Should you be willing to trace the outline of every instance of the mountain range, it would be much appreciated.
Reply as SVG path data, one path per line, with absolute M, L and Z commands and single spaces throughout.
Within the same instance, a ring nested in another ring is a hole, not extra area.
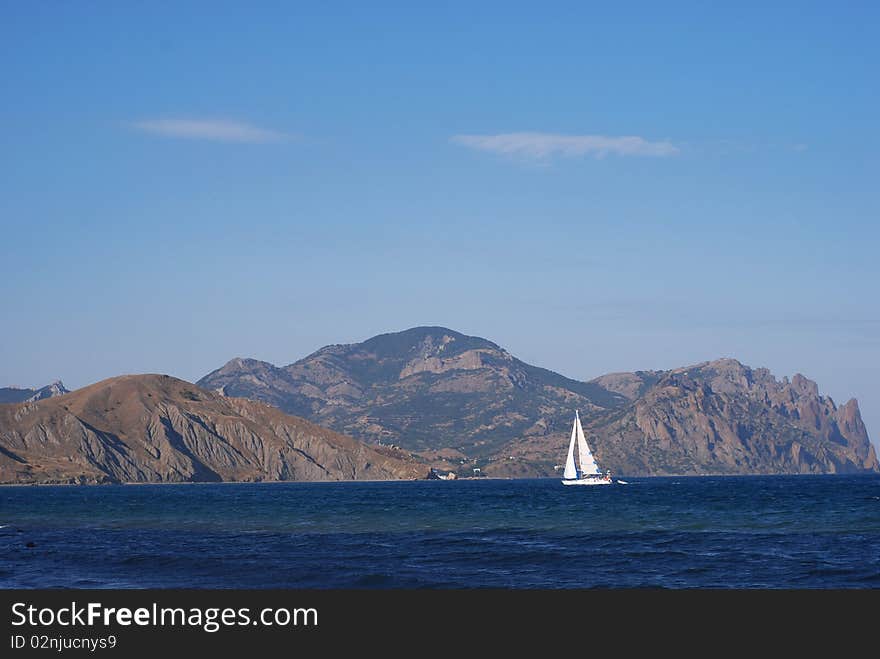
M 31 402 L 0 405 L 0 483 L 77 483 L 267 481 L 306 480 L 379 480 L 423 477 L 428 470 L 404 451 L 385 447 L 373 447 L 285 413 L 261 402 L 220 396 L 178 379 L 161 375 L 135 375 L 111 378 L 64 395 Z
M 37 388 L 0 387 L 0 404 L 7 403 L 14 403 L 40 400 L 69 393 L 61 381 L 59 380 L 43 387 Z
M 374 337 L 361 343 L 330 345 L 286 366 L 237 357 L 193 384 L 165 375 L 122 375 L 68 393 L 60 381 L 39 389 L 0 388 L 0 483 L 65 483 L 395 479 L 424 477 L 432 469 L 503 477 L 555 476 L 565 455 L 574 409 L 578 410 L 599 465 L 625 475 L 666 475 L 878 472 L 880 468 L 855 398 L 841 405 L 820 394 L 816 383 L 799 374 L 778 381 L 766 368 L 750 368 L 733 359 L 719 359 L 673 370 L 607 374 L 585 383 L 521 361 L 495 343 L 440 327 L 421 327 Z
M 816 384 L 800 374 L 777 381 L 766 368 L 753 369 L 730 358 L 672 370 L 609 374 L 584 383 L 523 362 L 493 342 L 441 327 L 417 327 L 402 332 L 379 335 L 361 343 L 328 346 L 282 368 L 254 359 L 235 358 L 198 381 L 199 386 L 224 395 L 259 400 L 375 445 L 399 445 L 435 465 L 467 475 L 476 465 L 482 473 L 499 476 L 546 476 L 555 474 L 564 456 L 574 410 L 579 409 L 591 444 L 601 466 L 632 475 L 685 474 L 830 473 L 880 470 L 855 398 L 838 407 L 830 397 L 820 395 Z

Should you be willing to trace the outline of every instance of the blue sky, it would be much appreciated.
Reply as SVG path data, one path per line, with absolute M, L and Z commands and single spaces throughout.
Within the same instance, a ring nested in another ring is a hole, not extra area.
M 124 372 L 167 372 L 193 381 L 236 355 L 288 363 L 320 347 L 423 324 L 438 324 L 492 339 L 523 359 L 584 380 L 610 371 L 674 367 L 727 355 L 782 376 L 802 371 L 838 402 L 858 396 L 872 440 L 880 437 L 880 365 L 878 139 L 879 10 L 871 3 L 736 3 L 724 8 L 700 3 L 434 3 L 313 3 L 149 3 L 8 3 L 0 23 L 0 198 L 1 384 L 40 385 L 60 376 L 71 388 Z

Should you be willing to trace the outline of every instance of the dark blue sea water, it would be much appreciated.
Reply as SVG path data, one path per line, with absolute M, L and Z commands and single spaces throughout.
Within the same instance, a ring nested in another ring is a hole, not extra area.
M 0 488 L 0 588 L 115 588 L 178 587 L 211 588 L 548 588 L 621 587 L 880 588 L 880 476 L 793 476 L 771 477 L 631 479 L 627 486 L 566 488 L 555 479 L 354 483 L 168 485 Z

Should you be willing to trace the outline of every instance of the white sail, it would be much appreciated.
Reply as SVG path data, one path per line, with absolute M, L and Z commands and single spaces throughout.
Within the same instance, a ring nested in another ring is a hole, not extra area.
M 576 427 L 573 425 L 571 438 L 568 450 L 564 473 L 564 479 L 574 479 L 578 476 L 577 471 L 575 466 L 574 451 L 576 439 Z
M 601 473 L 599 468 L 587 444 L 578 413 L 576 411 L 576 418 L 575 422 L 577 438 L 578 452 L 578 460 L 580 464 L 581 475 L 597 475 Z
M 610 477 L 610 473 L 603 476 L 593 456 L 587 443 L 579 417 L 577 410 L 572 430 L 572 435 L 570 440 L 562 484 L 568 486 L 593 485 L 608 485 L 614 482 Z M 577 468 L 575 457 L 575 444 L 577 444 L 578 461 L 580 469 Z

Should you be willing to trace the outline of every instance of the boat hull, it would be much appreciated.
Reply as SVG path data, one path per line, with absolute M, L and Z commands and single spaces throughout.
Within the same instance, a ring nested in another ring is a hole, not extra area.
M 569 486 L 582 485 L 608 485 L 612 484 L 612 480 L 590 478 L 592 479 L 565 479 L 561 481 L 563 485 Z

